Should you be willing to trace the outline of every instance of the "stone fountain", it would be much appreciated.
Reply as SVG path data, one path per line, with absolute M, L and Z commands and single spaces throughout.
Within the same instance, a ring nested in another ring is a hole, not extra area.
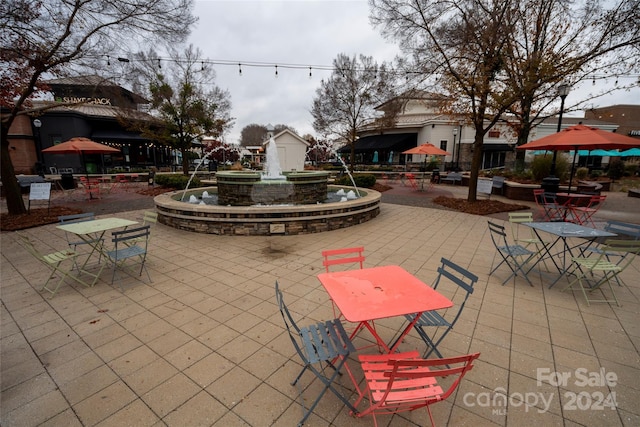
M 276 143 L 271 139 L 267 146 L 267 161 L 263 172 L 253 171 L 221 171 L 216 173 L 217 186 L 163 194 L 154 199 L 161 223 L 183 230 L 222 235 L 292 235 L 327 231 L 347 227 L 371 220 L 379 214 L 380 194 L 373 190 L 359 191 L 359 197 L 341 197 L 339 202 L 327 202 L 328 192 L 345 193 L 345 187 L 328 185 L 329 173 L 324 171 L 281 171 Z M 180 199 L 201 200 L 204 192 L 217 194 L 218 205 L 186 203 Z

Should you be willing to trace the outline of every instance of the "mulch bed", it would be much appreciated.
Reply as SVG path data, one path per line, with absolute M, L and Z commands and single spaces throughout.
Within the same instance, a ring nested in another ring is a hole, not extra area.
M 26 229 L 48 224 L 57 223 L 59 216 L 83 213 L 81 209 L 62 206 L 51 206 L 50 209 L 45 208 L 31 209 L 29 213 L 17 215 L 10 215 L 6 213 L 0 214 L 0 231 L 14 231 Z M 171 191 L 175 189 L 156 186 L 148 189 L 144 189 L 136 192 L 139 194 L 147 196 L 154 196 Z
M 5 231 L 15 231 L 58 222 L 58 216 L 82 213 L 80 209 L 71 208 L 60 206 L 53 206 L 49 209 L 45 208 L 31 209 L 29 213 L 17 215 L 9 215 L 5 213 L 0 214 L 0 230 Z
M 433 199 L 433 203 L 461 212 L 478 215 L 484 215 L 528 209 L 530 208 L 525 205 L 509 204 L 495 200 L 479 200 L 472 202 L 470 202 L 465 199 L 453 198 L 440 196 Z

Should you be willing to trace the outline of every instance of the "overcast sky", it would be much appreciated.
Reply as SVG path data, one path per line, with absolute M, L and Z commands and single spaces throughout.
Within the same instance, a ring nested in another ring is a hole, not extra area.
M 395 45 L 384 40 L 370 24 L 368 2 L 364 0 L 323 0 L 319 1 L 301 0 L 260 0 L 256 1 L 236 0 L 195 0 L 195 14 L 199 19 L 190 38 L 190 42 L 201 49 L 205 59 L 231 61 L 235 63 L 250 62 L 266 63 L 265 67 L 242 67 L 242 77 L 238 71 L 238 65 L 215 65 L 217 86 L 229 91 L 233 108 L 231 115 L 236 118 L 236 124 L 227 137 L 227 142 L 238 142 L 241 130 L 249 124 L 284 124 L 292 126 L 302 135 L 309 133 L 314 135 L 310 111 L 313 98 L 322 78 L 328 78 L 331 72 L 313 69 L 311 79 L 308 69 L 287 69 L 280 66 L 275 78 L 275 64 L 299 64 L 305 66 L 331 66 L 334 58 L 340 53 L 372 55 L 377 62 L 391 61 L 399 51 Z M 640 104 L 640 87 L 636 86 L 631 92 L 621 91 L 593 101 L 595 107 L 617 104 Z M 589 83 L 580 88 L 573 88 L 565 104 L 570 105 L 572 101 L 600 88 L 601 84 L 594 87 Z M 613 86 L 615 78 L 607 83 Z

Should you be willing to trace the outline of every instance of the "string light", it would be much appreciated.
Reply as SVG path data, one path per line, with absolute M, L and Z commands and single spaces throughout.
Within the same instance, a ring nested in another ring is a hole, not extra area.
M 250 61 L 246 61 L 240 62 L 231 60 L 205 59 L 201 61 L 202 70 L 207 65 L 229 65 L 238 66 L 238 75 L 242 77 L 243 73 L 242 67 L 256 67 L 260 68 L 271 67 L 275 67 L 275 76 L 279 77 L 279 68 L 290 69 L 309 69 L 308 77 L 313 78 L 313 70 L 341 72 L 344 77 L 344 71 L 333 66 L 325 65 L 316 65 L 289 63 L 281 63 Z M 388 69 L 387 74 L 394 74 L 403 76 L 408 80 L 411 75 L 423 75 L 425 72 L 419 71 L 392 69 Z M 187 63 L 188 59 L 162 58 L 156 58 L 158 68 L 162 68 L 162 61 L 181 63 Z M 640 75 L 636 74 L 620 74 L 616 76 L 616 85 L 620 78 L 635 78 L 640 85 Z M 145 62 L 137 59 L 131 60 L 127 58 L 117 57 L 118 61 L 123 62 Z M 595 85 L 597 79 L 603 78 L 607 75 L 591 75 L 592 84 Z M 356 72 L 370 71 L 371 70 L 360 68 L 354 68 Z M 103 55 L 107 57 L 107 65 L 111 65 L 110 60 L 110 55 Z M 371 71 L 375 73 L 375 78 L 379 77 L 377 71 Z

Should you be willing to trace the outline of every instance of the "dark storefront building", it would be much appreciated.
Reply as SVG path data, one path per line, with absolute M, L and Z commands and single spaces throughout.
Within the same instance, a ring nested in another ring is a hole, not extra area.
M 43 164 L 45 173 L 106 173 L 114 171 L 131 171 L 147 169 L 151 166 L 169 166 L 176 162 L 171 150 L 158 144 L 133 130 L 125 123 L 142 122 L 153 123 L 153 118 L 143 110 L 149 105 L 147 100 L 98 76 L 85 76 L 81 77 L 59 79 L 46 82 L 50 87 L 55 100 L 38 103 L 44 106 L 55 106 L 46 110 L 39 116 L 33 119 L 40 127 L 34 126 L 34 134 L 38 159 Z M 86 171 L 79 156 L 64 154 L 54 154 L 42 153 L 41 150 L 68 140 L 74 137 L 87 137 L 94 141 L 120 149 L 121 153 L 117 155 L 85 155 Z
M 355 147 L 355 163 L 364 164 L 373 164 L 377 163 L 384 164 L 405 164 L 406 156 L 402 152 L 417 146 L 417 133 L 397 133 L 395 134 L 386 134 L 372 135 L 359 138 L 356 142 Z M 337 150 L 342 156 L 347 157 L 351 154 L 351 148 L 349 144 Z

